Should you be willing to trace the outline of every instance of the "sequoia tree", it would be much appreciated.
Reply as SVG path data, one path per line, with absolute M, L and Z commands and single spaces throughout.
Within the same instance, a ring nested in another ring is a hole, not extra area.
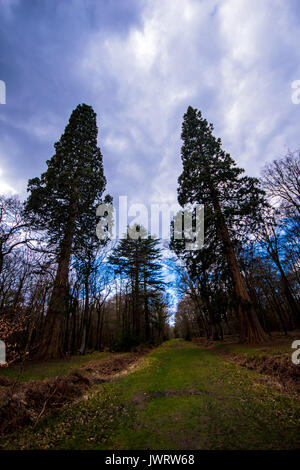
M 241 341 L 252 343 L 266 341 L 267 337 L 261 326 L 247 290 L 237 259 L 235 251 L 235 238 L 257 226 L 262 208 L 265 204 L 263 191 L 259 188 L 258 179 L 242 176 L 244 170 L 237 167 L 233 159 L 221 148 L 221 139 L 213 137 L 213 125 L 208 123 L 202 116 L 200 111 L 189 107 L 184 117 L 182 129 L 182 138 L 183 142 L 181 156 L 182 156 L 183 170 L 178 180 L 178 202 L 182 207 L 190 203 L 204 204 L 204 209 L 210 216 L 205 218 L 205 222 L 214 228 L 215 234 L 221 243 L 223 254 L 226 260 L 232 281 L 236 312 L 240 320 L 240 335 Z
M 25 204 L 25 215 L 28 222 L 35 228 L 43 231 L 46 235 L 47 243 L 56 254 L 57 270 L 45 320 L 43 335 L 38 352 L 38 356 L 45 359 L 56 358 L 63 356 L 63 334 L 69 294 L 68 281 L 71 257 L 81 252 L 95 235 L 96 225 L 96 207 L 101 201 L 101 197 L 106 185 L 106 181 L 103 172 L 102 154 L 97 145 L 97 133 L 96 114 L 92 108 L 85 104 L 80 104 L 72 113 L 68 124 L 60 139 L 55 145 L 55 153 L 51 159 L 47 161 L 48 169 L 39 177 L 29 180 L 28 186 L 29 196 Z

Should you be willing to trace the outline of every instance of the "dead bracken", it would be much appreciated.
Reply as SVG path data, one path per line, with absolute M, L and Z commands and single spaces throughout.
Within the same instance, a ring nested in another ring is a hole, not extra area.
M 28 425 L 36 425 L 42 417 L 46 415 L 50 412 L 72 402 L 81 397 L 94 385 L 101 384 L 112 380 L 121 372 L 125 371 L 136 362 L 141 356 L 148 351 L 144 350 L 137 353 L 132 353 L 128 355 L 118 355 L 108 360 L 101 362 L 93 360 L 87 364 L 67 375 L 41 381 L 20 382 L 14 379 L 0 376 L 0 436 L 14 431 L 20 427 Z
M 223 356 L 227 359 L 251 370 L 255 370 L 262 374 L 274 376 L 285 388 L 294 389 L 298 393 L 300 393 L 300 367 L 292 363 L 290 355 L 277 355 L 272 357 L 265 355 L 244 358 L 237 354 Z

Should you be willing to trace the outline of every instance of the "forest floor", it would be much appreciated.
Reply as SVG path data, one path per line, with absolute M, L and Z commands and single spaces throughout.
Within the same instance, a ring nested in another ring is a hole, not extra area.
M 192 341 L 200 347 L 204 347 L 216 353 L 221 358 L 259 372 L 262 374 L 260 380 L 290 395 L 300 395 L 300 366 L 294 365 L 291 359 L 291 355 L 295 350 L 290 347 L 294 340 L 300 340 L 300 330 L 295 330 L 286 335 L 281 332 L 273 332 L 269 342 L 258 345 L 248 345 L 240 344 L 238 336 L 231 335 L 225 336 L 223 341 L 212 341 L 205 338 L 197 338 Z
M 2 436 L 0 443 L 2 449 L 178 449 L 300 449 L 300 403 L 296 385 L 288 379 L 286 388 L 282 379 L 269 372 L 263 374 L 246 362 L 251 358 L 264 356 L 268 359 L 292 353 L 290 339 L 277 339 L 277 345 L 264 345 L 258 348 L 236 345 L 229 341 L 212 344 L 205 342 L 199 346 L 176 338 L 145 354 L 131 353 L 91 358 L 75 372 L 69 369 L 69 374 L 60 376 L 61 381 L 76 376 L 83 385 L 77 399 L 39 419 L 39 412 L 34 421 L 8 435 L 9 429 Z M 58 380 L 54 377 L 40 383 Z M 13 378 L 2 377 L 3 382 Z

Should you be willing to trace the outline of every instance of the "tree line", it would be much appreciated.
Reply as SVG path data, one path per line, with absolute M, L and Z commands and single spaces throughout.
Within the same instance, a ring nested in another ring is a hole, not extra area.
M 173 223 L 170 247 L 176 256 L 176 282 L 172 289 L 180 296 L 173 329 L 170 325 L 168 298 L 163 273 L 163 255 L 160 240 L 150 236 L 144 227 L 136 225 L 134 229 L 137 235 L 134 239 L 126 235 L 116 243 L 108 239 L 100 241 L 96 234 L 96 209 L 100 203 L 112 204 L 112 197 L 105 192 L 106 184 L 102 155 L 97 143 L 98 131 L 95 111 L 83 103 L 73 111 L 63 134 L 55 146 L 55 153 L 47 162 L 47 170 L 40 176 L 28 181 L 28 198 L 22 204 L 17 197 L 0 196 L 0 338 L 6 341 L 9 361 L 29 357 L 53 359 L 105 348 L 124 350 L 144 344 L 158 344 L 174 333 L 187 339 L 196 335 L 219 340 L 226 334 L 239 334 L 241 341 L 252 343 L 268 341 L 271 330 L 280 329 L 285 332 L 300 326 L 299 293 L 299 252 L 300 170 L 299 152 L 291 153 L 265 166 L 261 179 L 246 176 L 244 172 L 222 148 L 221 140 L 213 136 L 213 128 L 196 108 L 189 107 L 184 116 L 182 128 L 182 172 L 178 180 L 178 201 L 181 207 L 194 203 L 204 204 L 204 247 L 197 251 L 186 250 L 183 240 L 175 236 Z
M 0 246 L 1 273 L 0 296 L 0 336 L 7 344 L 10 359 L 20 357 L 21 353 L 40 359 L 53 359 L 106 347 L 117 349 L 127 349 L 143 343 L 156 344 L 164 340 L 168 333 L 166 296 L 160 274 L 161 270 L 159 241 L 144 235 L 142 226 L 137 228 L 142 234 L 135 240 L 122 239 L 116 247 L 109 246 L 109 239 L 100 242 L 96 234 L 96 209 L 100 203 L 112 203 L 111 195 L 105 194 L 106 180 L 104 175 L 102 155 L 97 143 L 98 130 L 95 111 L 89 106 L 82 104 L 73 111 L 63 134 L 55 146 L 55 153 L 47 163 L 47 169 L 41 176 L 28 180 L 28 199 L 22 204 L 14 197 L 9 198 L 1 197 L 1 223 Z

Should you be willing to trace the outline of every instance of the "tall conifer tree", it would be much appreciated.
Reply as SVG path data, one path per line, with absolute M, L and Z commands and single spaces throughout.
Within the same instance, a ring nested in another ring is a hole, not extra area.
M 159 239 L 153 238 L 149 235 L 144 227 L 136 225 L 136 232 L 140 234 L 136 239 L 127 238 L 123 238 L 114 250 L 109 259 L 110 263 L 115 266 L 115 271 L 130 279 L 132 300 L 132 337 L 138 342 L 150 339 L 150 310 L 149 305 L 150 301 L 159 297 L 159 292 L 163 290 L 164 283 L 162 281 L 162 266 L 160 262 L 161 258 L 161 250 L 159 247 Z
M 82 252 L 95 236 L 96 222 L 96 207 L 100 202 L 106 183 L 103 171 L 102 156 L 97 144 L 97 133 L 96 114 L 92 108 L 85 104 L 80 104 L 72 113 L 68 124 L 60 139 L 55 145 L 55 154 L 47 163 L 48 169 L 38 178 L 31 179 L 28 184 L 29 196 L 25 205 L 25 216 L 34 228 L 46 231 L 48 244 L 55 248 L 57 264 L 57 271 L 45 321 L 42 339 L 38 354 L 40 358 L 49 359 L 63 356 L 63 333 L 68 301 L 68 280 L 71 256 Z
M 206 223 L 214 227 L 215 232 L 222 245 L 222 250 L 227 262 L 232 281 L 236 310 L 240 320 L 240 332 L 241 340 L 252 343 L 266 341 L 267 337 L 261 326 L 246 288 L 245 282 L 239 267 L 235 250 L 235 235 L 255 228 L 260 221 L 261 208 L 265 205 L 264 194 L 259 188 L 258 179 L 242 176 L 244 170 L 237 167 L 234 161 L 229 154 L 224 152 L 221 147 L 221 139 L 216 139 L 213 135 L 213 125 L 208 123 L 202 116 L 200 111 L 189 107 L 184 117 L 182 129 L 182 138 L 183 142 L 181 156 L 182 156 L 183 170 L 179 178 L 178 197 L 179 204 L 183 206 L 189 203 L 197 203 L 204 204 L 204 210 L 210 214 L 205 219 Z M 210 227 L 205 227 L 207 232 Z

